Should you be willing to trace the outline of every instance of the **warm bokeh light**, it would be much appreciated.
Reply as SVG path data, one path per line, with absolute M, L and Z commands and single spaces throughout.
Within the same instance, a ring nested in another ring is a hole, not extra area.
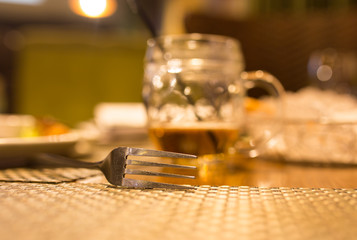
M 107 1 L 105 0 L 79 0 L 79 2 L 80 6 L 84 13 L 90 17 L 97 17 L 103 14 L 107 6 Z
M 117 6 L 115 0 L 70 0 L 70 4 L 71 8 L 75 13 L 80 15 L 83 16 L 91 18 L 100 18 L 107 17 L 111 15 L 115 12 Z

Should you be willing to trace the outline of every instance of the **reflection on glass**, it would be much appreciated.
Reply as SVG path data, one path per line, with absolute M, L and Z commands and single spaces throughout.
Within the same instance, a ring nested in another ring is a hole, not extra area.
M 332 89 L 338 92 L 343 93 L 356 93 L 357 67 L 357 58 L 355 54 L 351 52 L 341 51 L 332 48 L 323 49 L 314 51 L 310 56 L 308 64 L 308 72 L 311 84 L 321 89 Z

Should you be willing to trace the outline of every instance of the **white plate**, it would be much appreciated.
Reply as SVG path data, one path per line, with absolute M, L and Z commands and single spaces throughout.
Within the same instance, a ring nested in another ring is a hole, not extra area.
M 0 138 L 0 159 L 5 159 L 30 156 L 35 154 L 44 152 L 48 153 L 52 153 L 68 155 L 74 153 L 76 144 L 79 140 L 79 135 L 75 132 L 72 132 L 64 134 L 47 136 L 32 137 L 22 138 Z

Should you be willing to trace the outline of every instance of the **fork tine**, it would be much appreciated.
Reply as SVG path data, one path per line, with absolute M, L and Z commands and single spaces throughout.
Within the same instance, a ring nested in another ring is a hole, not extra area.
M 177 158 L 190 158 L 194 159 L 198 157 L 190 154 L 178 153 L 166 151 L 154 150 L 150 149 L 138 148 L 133 148 L 129 147 L 128 150 L 128 155 L 139 156 L 158 157 Z
M 168 173 L 156 172 L 147 171 L 135 169 L 125 169 L 125 174 L 140 175 L 156 176 L 165 177 L 169 177 L 184 178 L 195 179 L 195 176 L 184 175 Z
M 121 185 L 125 187 L 142 188 L 164 188 L 169 189 L 186 190 L 193 189 L 196 187 L 189 185 L 182 185 L 163 183 L 156 182 L 141 180 L 137 180 L 125 178 L 123 180 L 123 185 Z
M 173 164 L 162 163 L 154 162 L 145 161 L 137 160 L 128 159 L 127 162 L 126 160 L 127 165 L 147 166 L 160 167 L 180 168 L 187 169 L 196 169 L 196 166 L 183 165 Z

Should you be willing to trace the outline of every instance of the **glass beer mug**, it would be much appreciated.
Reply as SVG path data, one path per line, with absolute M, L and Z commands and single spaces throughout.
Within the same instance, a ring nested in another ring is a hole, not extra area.
M 149 39 L 145 59 L 145 68 L 143 88 L 143 98 L 147 110 L 149 135 L 159 149 L 170 151 L 194 154 L 199 156 L 211 154 L 227 153 L 233 146 L 243 146 L 240 142 L 250 134 L 247 130 L 247 116 L 245 112 L 246 89 L 259 86 L 263 87 L 268 92 L 279 99 L 284 90 L 277 79 L 264 71 L 244 72 L 245 65 L 239 42 L 235 39 L 223 36 L 202 34 L 186 34 L 181 35 L 164 36 L 154 39 Z M 262 131 L 256 142 L 262 142 L 271 137 L 271 134 L 266 134 Z M 248 151 L 253 150 L 254 146 L 250 146 Z

